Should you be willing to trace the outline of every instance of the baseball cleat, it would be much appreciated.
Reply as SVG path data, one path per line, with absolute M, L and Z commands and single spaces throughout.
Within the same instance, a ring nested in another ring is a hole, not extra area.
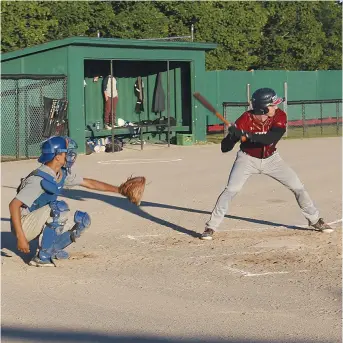
M 205 240 L 212 240 L 213 238 L 214 230 L 208 228 L 206 229 L 205 230 L 200 237 L 200 239 Z
M 326 224 L 322 218 L 319 218 L 318 222 L 315 224 L 313 224 L 309 223 L 311 227 L 312 227 L 321 232 L 328 233 L 330 233 L 334 231 L 328 224 Z
M 30 266 L 43 267 L 56 267 L 54 263 L 50 260 L 42 261 L 44 260 L 39 259 L 38 255 L 37 257 L 36 255 L 29 263 Z

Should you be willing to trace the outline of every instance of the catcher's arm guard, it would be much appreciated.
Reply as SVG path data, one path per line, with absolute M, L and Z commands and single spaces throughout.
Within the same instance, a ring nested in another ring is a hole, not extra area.
M 126 181 L 119 186 L 119 193 L 124 196 L 128 198 L 130 202 L 139 206 L 141 202 L 145 188 L 146 182 L 146 178 L 144 177 L 129 177 Z

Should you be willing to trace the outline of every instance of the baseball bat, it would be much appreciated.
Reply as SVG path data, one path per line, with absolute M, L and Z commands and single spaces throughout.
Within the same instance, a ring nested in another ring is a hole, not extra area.
M 228 126 L 229 126 L 233 125 L 231 124 L 218 112 L 216 110 L 210 103 L 210 102 L 205 99 L 199 92 L 194 92 L 193 95 L 202 105 L 216 116 L 224 123 Z M 241 139 L 242 143 L 246 141 L 246 137 L 242 135 Z

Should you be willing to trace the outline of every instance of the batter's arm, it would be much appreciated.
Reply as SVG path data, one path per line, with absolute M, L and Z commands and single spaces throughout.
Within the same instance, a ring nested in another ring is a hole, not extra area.
M 221 142 L 221 151 L 224 153 L 231 151 L 234 147 L 236 143 L 241 139 L 239 138 L 234 137 L 229 133 Z
M 230 126 L 228 135 L 222 140 L 221 145 L 221 150 L 223 153 L 231 151 L 234 147 L 237 142 L 240 141 L 243 134 L 248 115 L 248 112 L 244 112 L 235 122 L 235 124 Z
M 282 137 L 286 131 L 287 120 L 287 116 L 285 112 L 277 108 L 276 113 L 274 119 L 274 123 L 273 125 L 268 132 L 264 133 L 252 133 L 246 132 L 245 135 L 247 138 L 249 140 L 253 143 L 259 143 L 263 145 L 267 145 L 276 144 Z
M 277 127 L 272 127 L 271 130 L 265 133 L 247 133 L 246 131 L 245 135 L 250 142 L 255 143 L 259 143 L 264 145 L 268 145 L 275 144 L 280 140 L 286 131 L 286 129 L 285 128 Z

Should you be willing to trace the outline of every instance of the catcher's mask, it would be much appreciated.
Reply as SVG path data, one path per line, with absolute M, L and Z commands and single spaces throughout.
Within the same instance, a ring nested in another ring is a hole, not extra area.
M 77 155 L 76 151 L 78 147 L 77 143 L 69 137 L 53 136 L 48 139 L 42 143 L 41 148 L 41 155 L 37 161 L 44 164 L 54 159 L 55 156 L 60 153 L 66 153 L 66 161 L 65 166 L 70 173 L 70 169 L 74 163 L 76 159 Z

